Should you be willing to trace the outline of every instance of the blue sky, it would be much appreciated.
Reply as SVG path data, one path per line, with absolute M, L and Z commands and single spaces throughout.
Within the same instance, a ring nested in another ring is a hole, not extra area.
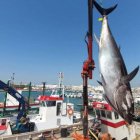
M 15 82 L 17 83 L 21 82 L 26 83 L 32 82 L 33 83 L 38 84 L 45 81 L 49 84 L 56 84 L 58 81 L 58 73 L 63 71 L 64 75 L 64 81 L 65 85 L 78 85 L 82 84 L 81 74 L 83 63 L 87 58 L 87 52 L 86 45 L 84 41 L 84 38 L 88 28 L 87 23 L 87 0 L 0 0 L 0 60 L 1 58 L 0 79 L 6 81 L 11 78 L 13 72 L 15 75 Z M 102 0 L 102 5 L 105 7 L 113 6 L 111 5 L 118 3 L 118 7 L 114 12 L 110 14 L 108 18 L 110 27 L 117 43 L 121 46 L 121 50 L 123 57 L 125 61 L 128 72 L 131 72 L 136 66 L 140 64 L 140 38 L 140 30 L 139 9 L 140 1 L 138 0 L 133 1 L 123 0 Z M 89 84 L 94 85 L 98 85 L 96 80 L 100 79 L 99 77 L 98 60 L 98 48 L 96 43 L 94 41 L 93 51 L 93 55 L 96 66 L 95 70 L 93 72 L 93 79 L 89 80 Z M 102 24 L 97 20 L 100 16 L 96 9 L 94 9 L 94 22 L 93 20 L 94 31 L 99 37 Z M 131 81 L 132 86 L 140 86 L 140 71 L 137 76 Z

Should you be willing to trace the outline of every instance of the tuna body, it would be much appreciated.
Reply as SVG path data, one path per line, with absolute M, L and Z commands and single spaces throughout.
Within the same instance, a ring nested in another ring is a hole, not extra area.
M 102 84 L 104 88 L 105 93 L 105 97 L 114 109 L 115 110 L 129 123 L 131 124 L 133 115 L 134 113 L 134 102 L 133 98 L 129 81 L 126 81 L 125 77 L 127 77 L 127 72 L 125 64 L 119 49 L 113 37 L 108 24 L 107 16 L 104 16 L 103 19 L 102 25 L 102 29 L 99 44 L 99 64 L 102 81 Z

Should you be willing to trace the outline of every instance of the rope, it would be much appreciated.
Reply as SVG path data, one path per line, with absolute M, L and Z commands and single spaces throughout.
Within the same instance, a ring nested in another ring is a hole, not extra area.
M 97 140 L 99 140 L 95 134 L 89 129 L 90 134 Z

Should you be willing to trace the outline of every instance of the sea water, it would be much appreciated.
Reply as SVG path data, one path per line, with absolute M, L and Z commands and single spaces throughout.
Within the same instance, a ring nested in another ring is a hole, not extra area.
M 64 100 L 64 102 L 69 102 L 74 104 L 74 110 L 76 111 L 80 111 L 82 109 L 82 105 L 83 101 L 82 98 L 75 98 L 65 97 Z M 43 95 L 43 92 L 41 91 L 31 91 L 30 94 L 30 100 L 34 100 L 33 101 L 37 99 L 39 95 Z M 0 94 L 0 102 L 4 102 L 6 92 L 1 91 Z M 29 91 L 22 91 L 22 95 L 26 98 L 28 99 L 29 95 Z M 51 95 L 52 91 L 46 90 L 44 95 Z

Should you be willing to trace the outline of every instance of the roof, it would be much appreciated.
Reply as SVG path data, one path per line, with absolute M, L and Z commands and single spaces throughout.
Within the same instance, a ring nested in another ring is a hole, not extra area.
M 54 101 L 63 100 L 63 98 L 59 97 L 48 96 L 44 95 L 45 96 L 41 95 L 38 97 L 39 102 L 40 101 Z
M 112 109 L 112 107 L 107 103 L 97 102 L 93 102 L 93 108 L 105 110 L 107 110 L 111 111 Z

